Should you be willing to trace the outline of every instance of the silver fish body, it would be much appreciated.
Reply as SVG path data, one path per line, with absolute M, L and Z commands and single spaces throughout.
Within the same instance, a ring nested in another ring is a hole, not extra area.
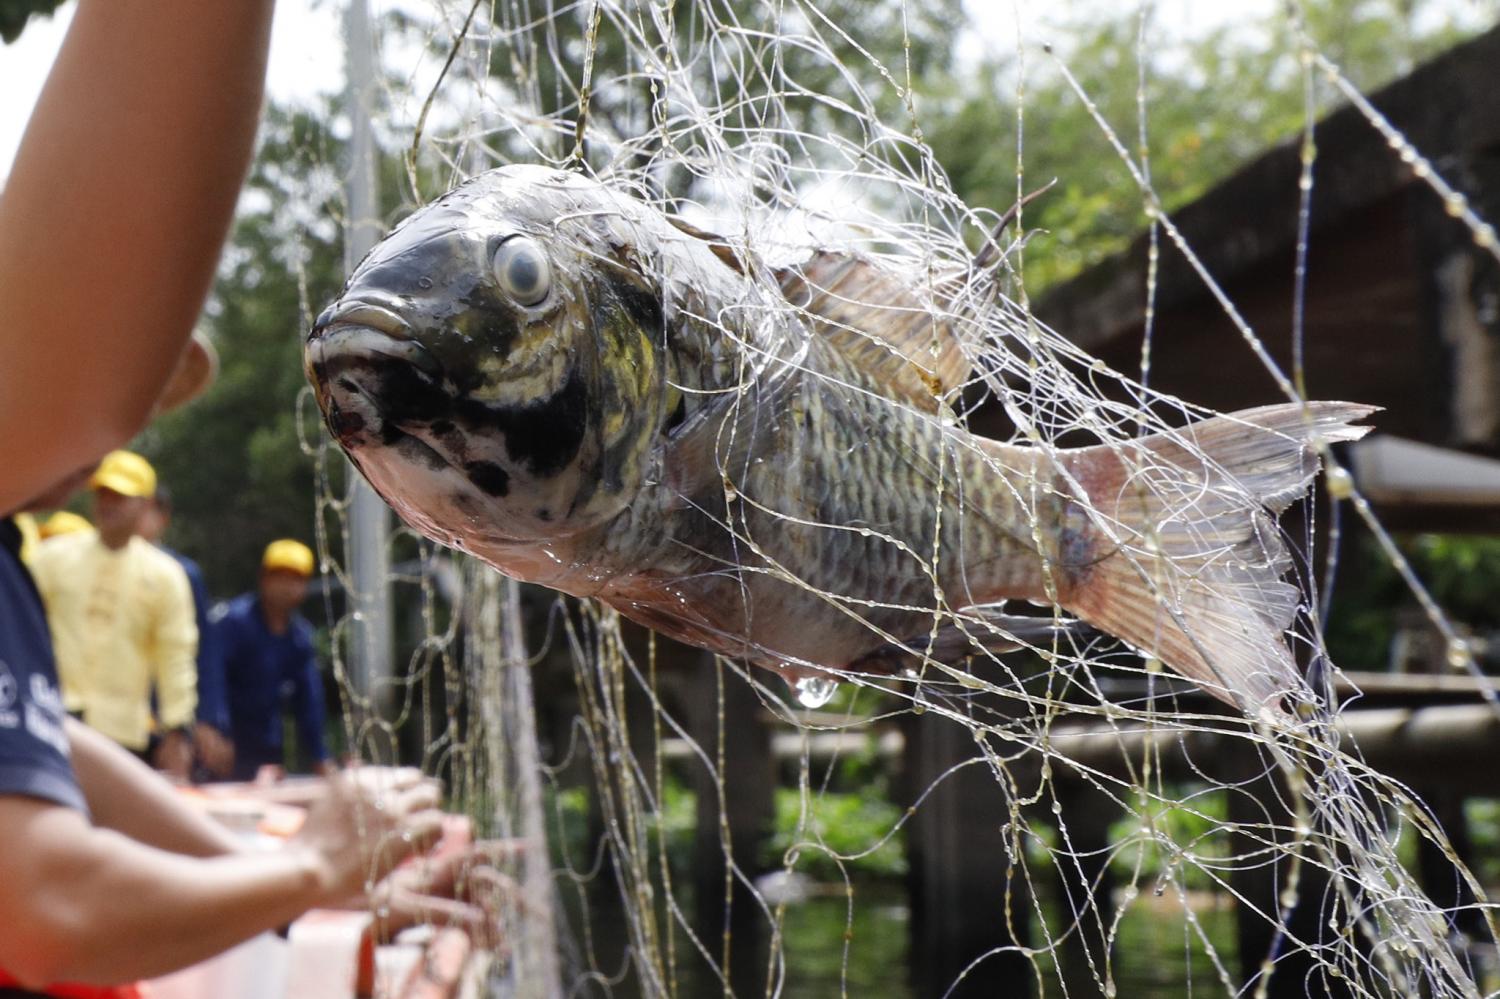
M 967 368 L 934 303 L 868 262 L 830 253 L 798 269 L 770 272 L 628 195 L 576 175 L 531 166 L 489 171 L 412 216 L 371 253 L 311 331 L 306 368 L 331 431 L 375 489 L 417 530 L 523 579 L 609 603 L 631 618 L 679 639 L 797 676 L 821 669 L 890 669 L 892 650 L 943 658 L 1005 639 L 1013 622 L 986 610 L 1010 597 L 1057 603 L 1192 677 L 1218 696 L 1256 712 L 1275 705 L 1297 682 L 1283 635 L 1296 603 L 1268 517 L 1304 489 L 1318 467 L 1312 441 L 1357 438 L 1365 408 L 1332 403 L 1267 408 L 1196 424 L 1183 434 L 1063 452 L 1010 446 L 968 434 L 937 396 L 955 389 Z

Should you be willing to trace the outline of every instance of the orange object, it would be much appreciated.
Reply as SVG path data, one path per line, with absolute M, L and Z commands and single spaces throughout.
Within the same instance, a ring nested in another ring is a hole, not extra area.
M 58 999 L 144 999 L 138 985 L 132 984 L 104 987 L 98 986 L 66 984 L 51 985 L 41 990 L 41 994 Z M 0 987 L 9 987 L 23 988 L 22 984 L 0 969 Z

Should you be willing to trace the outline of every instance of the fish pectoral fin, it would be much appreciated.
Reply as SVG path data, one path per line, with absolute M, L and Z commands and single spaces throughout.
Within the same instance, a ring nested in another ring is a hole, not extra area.
M 1007 614 L 1001 604 L 968 607 L 958 613 L 958 620 L 940 626 L 935 633 L 924 634 L 901 642 L 888 642 L 849 664 L 850 671 L 892 675 L 904 669 L 917 669 L 926 660 L 955 666 L 967 657 L 980 654 L 1001 655 L 1027 649 L 1051 650 L 1055 642 L 1074 639 L 1090 628 L 1082 622 L 1072 618 Z

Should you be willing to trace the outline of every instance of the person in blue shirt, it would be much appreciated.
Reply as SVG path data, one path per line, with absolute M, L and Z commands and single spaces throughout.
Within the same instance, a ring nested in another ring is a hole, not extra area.
M 197 706 L 193 740 L 197 763 L 208 776 L 229 777 L 233 763 L 233 749 L 222 661 L 208 619 L 213 606 L 201 568 L 194 560 L 162 543 L 162 539 L 171 523 L 172 501 L 167 486 L 159 485 L 137 527 L 137 533 L 170 556 L 181 565 L 190 583 L 199 638 L 197 656 Z
M 234 754 L 233 778 L 251 780 L 265 767 L 284 768 L 282 737 L 284 713 L 290 709 L 296 721 L 299 746 L 320 774 L 333 771 L 323 737 L 325 713 L 321 682 L 312 637 L 312 626 L 297 610 L 304 598 L 316 564 L 311 549 L 296 540 L 284 539 L 272 542 L 263 555 L 258 588 L 215 608 L 213 618 L 214 640 L 223 669 Z
M 194 964 L 314 908 L 347 903 L 377 885 L 366 906 L 405 908 L 414 865 L 394 870 L 405 857 L 426 851 L 441 833 L 440 790 L 417 772 L 368 767 L 334 776 L 283 850 L 249 849 L 123 748 L 63 713 L 52 640 L 40 594 L 21 560 L 16 513 L 57 508 L 88 479 L 100 459 L 141 431 L 168 387 L 210 286 L 252 149 L 262 98 L 274 0 L 140 4 L 81 0 L 0 193 L 0 425 L 6 430 L 0 496 L 0 852 L 0 995 L 57 995 L 59 981 L 105 986 L 158 976 Z M 476 932 L 494 923 L 480 907 L 464 902 Z M 441 891 L 453 896 L 457 877 L 452 867 Z M 430 878 L 414 884 L 430 895 Z

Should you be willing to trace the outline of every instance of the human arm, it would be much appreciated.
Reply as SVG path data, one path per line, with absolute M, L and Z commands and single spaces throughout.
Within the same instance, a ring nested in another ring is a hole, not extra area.
M 293 693 L 295 714 L 299 742 L 318 773 L 326 775 L 336 770 L 329 757 L 324 738 L 325 709 L 321 678 L 310 630 L 305 623 L 299 621 L 298 642 L 302 662 L 296 673 Z
M 131 753 L 71 717 L 63 722 L 72 752 L 73 767 L 96 826 L 117 831 L 141 843 L 188 856 L 209 857 L 238 852 L 239 842 L 222 826 L 184 801 L 169 785 Z
M 94 825 L 79 811 L 21 795 L 0 795 L 0 881 L 0 965 L 32 989 L 60 980 L 103 983 L 149 978 L 198 962 L 258 933 L 286 924 L 309 908 L 334 903 L 384 875 L 406 856 L 426 848 L 438 834 L 437 789 L 413 775 L 372 768 L 330 783 L 328 794 L 313 807 L 302 830 L 283 850 L 199 859 L 164 851 Z
M 273 1 L 120 3 L 116 0 L 81 0 L 0 197 L 0 426 L 33 428 L 0 448 L 6 474 L 0 481 L 0 513 L 13 510 L 128 439 L 142 426 L 177 363 L 209 287 L 250 154 L 261 103 Z
M 182 779 L 187 779 L 193 756 L 190 736 L 197 706 L 197 677 L 196 660 L 199 638 L 190 586 L 186 573 L 178 563 L 161 553 L 159 563 L 162 576 L 158 605 L 155 612 L 152 665 L 159 723 L 164 732 L 154 760 L 157 766 Z
M 194 732 L 194 740 L 199 760 L 208 771 L 219 777 L 228 776 L 232 769 L 234 752 L 230 736 L 226 677 L 217 626 L 209 614 L 211 603 L 202 574 L 195 564 L 185 564 L 191 587 L 198 630 L 197 679 L 197 722 Z

